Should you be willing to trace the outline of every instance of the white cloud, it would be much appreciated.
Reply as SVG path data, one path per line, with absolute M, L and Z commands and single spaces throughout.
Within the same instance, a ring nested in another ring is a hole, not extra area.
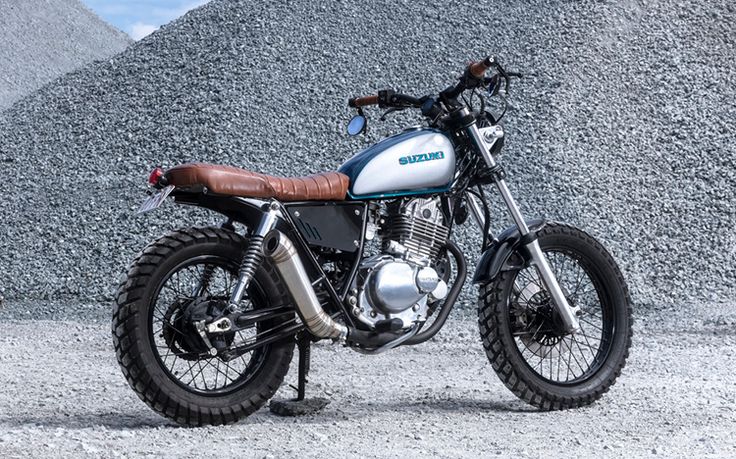
M 166 24 L 183 15 L 192 9 L 199 7 L 209 2 L 211 0 L 191 0 L 180 3 L 180 6 L 171 8 L 157 7 L 152 8 L 144 20 L 145 22 L 139 21 L 134 23 L 128 27 L 128 34 L 135 40 L 139 40 L 156 31 L 161 25 Z
M 158 29 L 157 25 L 142 23 L 144 22 L 136 22 L 130 26 L 128 32 L 131 37 L 136 41 L 141 39 L 149 35 Z

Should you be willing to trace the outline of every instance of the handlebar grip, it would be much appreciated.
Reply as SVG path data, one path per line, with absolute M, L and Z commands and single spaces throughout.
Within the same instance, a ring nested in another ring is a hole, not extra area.
M 372 95 L 370 96 L 358 97 L 349 99 L 348 103 L 349 107 L 360 107 L 372 105 L 376 105 L 379 103 L 379 99 L 378 95 Z
M 482 78 L 487 70 L 493 66 L 497 62 L 493 56 L 488 56 L 487 58 L 479 62 L 471 63 L 468 68 L 469 72 L 473 77 L 478 78 Z

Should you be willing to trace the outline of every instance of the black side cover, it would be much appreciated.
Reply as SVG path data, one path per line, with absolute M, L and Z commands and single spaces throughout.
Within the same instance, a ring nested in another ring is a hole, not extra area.
M 365 204 L 358 203 L 325 202 L 323 203 L 308 202 L 284 204 L 294 222 L 297 229 L 309 245 L 328 248 L 337 249 L 346 252 L 355 252 L 359 247 L 363 229 L 365 214 Z

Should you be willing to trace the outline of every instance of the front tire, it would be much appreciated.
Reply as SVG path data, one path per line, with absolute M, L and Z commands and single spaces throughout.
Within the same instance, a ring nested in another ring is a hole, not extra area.
M 602 245 L 587 233 L 566 224 L 548 223 L 538 234 L 540 247 L 547 257 L 568 299 L 582 308 L 581 331 L 574 335 L 568 335 L 563 332 L 550 299 L 534 267 L 503 272 L 492 281 L 480 287 L 479 326 L 482 342 L 488 358 L 500 379 L 516 396 L 530 404 L 544 410 L 559 410 L 589 405 L 602 396 L 615 382 L 625 365 L 632 337 L 632 308 L 627 286 L 615 261 Z M 565 274 L 565 266 L 577 274 Z
M 286 339 L 262 346 L 239 358 L 243 362 L 208 356 L 198 337 L 184 319 L 192 308 L 209 308 L 227 299 L 248 240 L 234 232 L 218 228 L 190 228 L 172 232 L 149 245 L 134 261 L 119 289 L 113 313 L 112 332 L 117 359 L 126 379 L 139 398 L 161 415 L 187 426 L 216 425 L 234 423 L 259 409 L 276 393 L 287 372 L 293 355 L 294 339 Z M 264 261 L 255 274 L 247 293 L 252 308 L 284 306 L 290 303 L 287 292 L 274 269 Z M 194 278 L 212 266 L 206 291 L 200 286 L 194 294 L 187 273 Z M 258 324 L 271 329 L 293 319 L 293 315 Z M 250 336 L 242 338 L 256 340 L 262 328 L 255 328 Z M 229 346 L 241 337 L 222 335 Z

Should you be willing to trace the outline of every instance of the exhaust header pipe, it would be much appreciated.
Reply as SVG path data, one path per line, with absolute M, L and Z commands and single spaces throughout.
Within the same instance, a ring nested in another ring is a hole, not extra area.
M 317 337 L 336 339 L 343 341 L 347 338 L 348 330 L 345 326 L 337 323 L 323 310 L 316 296 L 314 289 L 296 249 L 290 239 L 278 230 L 273 230 L 265 236 L 263 243 L 263 253 L 275 266 L 291 295 L 308 329 Z

